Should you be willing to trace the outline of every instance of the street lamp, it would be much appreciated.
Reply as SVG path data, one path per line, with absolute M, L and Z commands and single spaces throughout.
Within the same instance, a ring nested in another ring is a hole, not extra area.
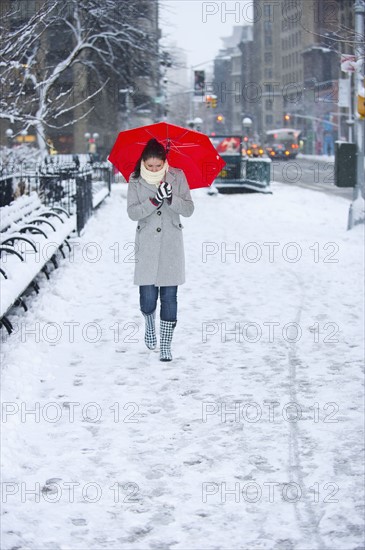
M 252 119 L 249 117 L 244 117 L 242 121 L 243 131 L 243 132 L 247 138 L 249 137 L 251 132 L 250 131 L 252 127 L 253 123 Z
M 89 152 L 90 145 L 90 141 L 91 135 L 89 132 L 85 132 L 84 135 L 84 137 L 86 141 L 87 152 Z
M 22 145 L 26 140 L 26 136 L 28 135 L 27 129 L 26 131 L 25 129 L 21 131 L 20 134 L 22 136 L 21 141 Z
M 167 73 L 168 69 L 172 67 L 173 63 L 172 58 L 169 52 L 163 50 L 160 60 L 160 65 L 162 69 L 160 73 L 159 92 L 159 101 L 157 101 L 158 109 L 160 113 L 160 117 L 164 120 L 166 120 L 168 113 L 169 106 L 168 103 L 168 82 Z
M 8 128 L 5 133 L 7 138 L 8 143 L 8 147 L 11 148 L 12 146 L 12 140 L 14 133 L 12 129 Z
M 133 94 L 134 90 L 134 88 L 130 87 L 125 88 L 119 89 L 119 93 L 124 94 L 125 94 L 125 106 L 124 117 L 125 119 L 124 123 L 125 129 L 128 129 L 129 125 L 130 105 L 130 94 Z
M 201 131 L 201 124 L 203 124 L 203 122 L 202 118 L 198 117 L 195 117 L 193 121 L 195 130 L 197 131 Z
M 88 146 L 88 153 L 96 156 L 97 150 L 96 142 L 99 137 L 99 133 L 95 132 L 92 134 L 89 132 L 85 132 L 84 136 L 87 142 Z

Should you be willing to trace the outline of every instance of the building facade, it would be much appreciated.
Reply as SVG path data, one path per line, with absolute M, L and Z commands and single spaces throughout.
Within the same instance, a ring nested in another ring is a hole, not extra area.
M 338 104 L 338 94 L 341 52 L 352 49 L 350 36 L 353 25 L 353 14 L 354 0 L 323 0 L 290 2 L 281 0 L 280 5 L 266 5 L 260 0 L 256 0 L 256 5 L 263 15 L 254 22 L 254 36 L 256 53 L 254 66 L 262 68 L 257 70 L 257 80 L 264 92 L 262 102 L 257 105 L 256 113 L 259 133 L 264 140 L 265 131 L 286 125 L 301 129 L 305 138 L 307 152 L 323 152 L 323 143 L 330 132 L 332 145 L 330 153 L 333 153 L 333 141 L 344 134 L 341 122 L 341 114 Z M 265 82 L 263 78 L 266 68 L 268 81 L 271 73 L 276 77 L 271 80 L 272 101 L 268 101 L 265 92 L 270 82 Z
M 239 32 L 236 28 L 217 57 L 215 65 L 215 79 L 217 83 L 224 81 L 229 82 L 232 91 L 238 82 L 241 89 L 241 101 L 239 105 L 234 99 L 234 94 L 219 106 L 225 119 L 227 132 L 237 132 L 240 128 L 240 118 L 249 117 L 252 121 L 252 131 L 263 143 L 266 131 L 287 126 L 302 130 L 307 153 L 324 152 L 323 145 L 333 143 L 336 138 L 346 139 L 348 135 L 347 121 L 349 110 L 338 105 L 339 82 L 341 78 L 350 78 L 340 70 L 341 53 L 352 54 L 354 45 L 354 0 L 305 0 L 270 2 L 263 0 L 254 0 L 253 26 L 241 26 L 241 39 L 237 40 Z

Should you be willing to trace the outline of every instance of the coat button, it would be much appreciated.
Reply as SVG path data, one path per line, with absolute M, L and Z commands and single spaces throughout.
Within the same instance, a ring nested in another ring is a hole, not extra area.
M 180 229 L 182 226 L 182 224 L 180 222 L 179 225 Z
M 161 216 L 159 215 L 161 215 L 161 211 L 158 210 L 157 213 L 157 215 Z
M 160 232 L 161 230 L 161 229 L 159 226 L 157 229 L 157 232 Z
M 138 224 L 137 229 L 140 229 L 140 225 L 139 226 Z

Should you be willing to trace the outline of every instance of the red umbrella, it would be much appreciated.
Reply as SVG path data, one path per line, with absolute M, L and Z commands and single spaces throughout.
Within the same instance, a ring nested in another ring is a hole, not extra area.
M 170 166 L 184 170 L 190 189 L 210 186 L 219 173 L 226 164 L 215 149 L 210 140 L 205 134 L 192 130 L 163 122 L 154 124 L 120 132 L 108 158 L 111 163 L 119 170 L 127 181 L 134 170 L 137 162 L 148 140 L 155 138 L 164 145 L 167 152 L 167 159 Z

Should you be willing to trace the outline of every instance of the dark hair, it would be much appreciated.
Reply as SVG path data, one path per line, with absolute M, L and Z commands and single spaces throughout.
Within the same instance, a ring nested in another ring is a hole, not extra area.
M 139 178 L 140 176 L 140 171 L 142 159 L 144 162 L 150 158 L 156 158 L 165 162 L 167 156 L 166 151 L 163 145 L 154 138 L 151 138 L 147 143 L 145 147 L 142 152 L 141 156 L 137 162 L 133 174 L 134 177 Z

